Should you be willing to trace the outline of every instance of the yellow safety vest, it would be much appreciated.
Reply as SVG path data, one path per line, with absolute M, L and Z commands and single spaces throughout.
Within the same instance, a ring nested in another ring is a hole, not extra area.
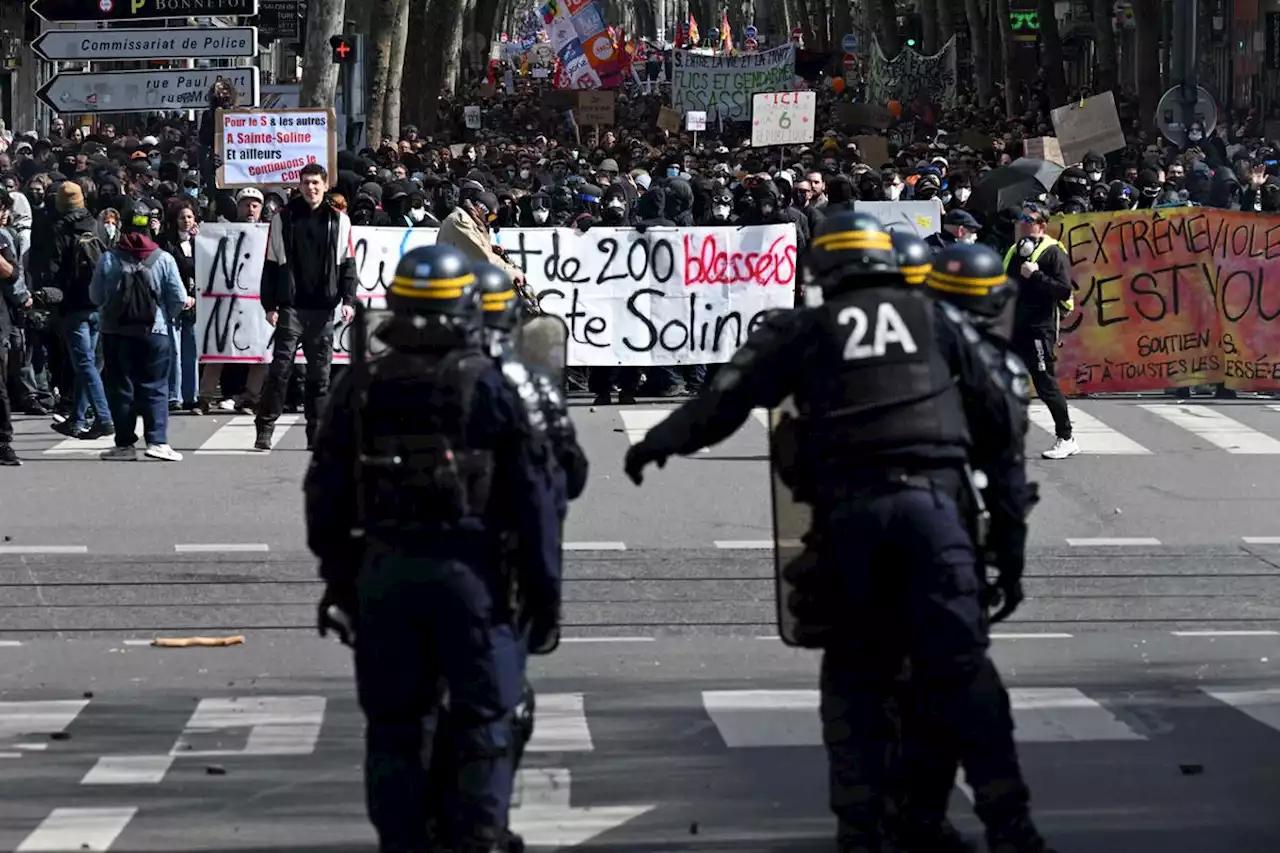
M 1027 261 L 1035 264 L 1046 249 L 1052 246 L 1062 248 L 1062 244 L 1053 238 L 1043 236 Z M 1074 307 L 1074 295 L 1058 303 L 1060 309 L 1065 313 L 1070 313 Z M 1017 242 L 1008 249 L 1004 258 L 1004 268 L 1008 274 L 1010 262 L 1013 260 Z

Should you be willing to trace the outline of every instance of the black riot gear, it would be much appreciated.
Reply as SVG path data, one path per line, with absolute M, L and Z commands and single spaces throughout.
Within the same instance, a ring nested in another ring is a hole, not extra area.
M 823 289 L 834 290 L 889 282 L 901 283 L 901 275 L 889 233 L 873 215 L 850 211 L 831 215 L 822 222 L 812 240 L 806 263 L 806 271 L 812 280 L 820 278 Z
M 935 296 L 961 309 L 975 325 L 1007 342 L 1012 334 L 1013 309 L 1016 303 L 1016 285 L 1009 280 L 1004 271 L 1001 257 L 992 248 L 979 244 L 953 244 L 939 254 L 926 280 L 926 286 Z
M 925 283 L 925 278 L 933 263 L 932 251 L 926 243 L 914 234 L 903 231 L 896 231 L 890 234 L 897 262 L 901 269 L 904 280 L 909 285 L 920 285 Z
M 459 249 L 446 245 L 432 245 L 411 250 L 404 255 L 397 266 L 391 286 L 387 289 L 387 306 L 397 316 L 412 315 L 443 318 L 448 322 L 472 325 L 478 319 L 479 293 L 469 259 Z
M 519 296 L 509 275 L 499 267 L 487 263 L 477 262 L 473 266 L 476 283 L 480 291 L 484 327 L 509 333 L 516 327 L 520 318 L 520 303 Z

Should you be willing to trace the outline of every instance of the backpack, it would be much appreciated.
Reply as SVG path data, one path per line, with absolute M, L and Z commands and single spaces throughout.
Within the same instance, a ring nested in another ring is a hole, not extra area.
M 118 255 L 122 265 L 119 285 L 109 301 L 110 309 L 108 313 L 121 328 L 149 331 L 154 324 L 159 305 L 152 270 L 162 253 L 156 249 L 144 260 L 140 261 L 131 256 Z
M 72 248 L 72 281 L 86 292 L 98 263 L 108 249 L 96 229 L 78 233 L 76 241 Z

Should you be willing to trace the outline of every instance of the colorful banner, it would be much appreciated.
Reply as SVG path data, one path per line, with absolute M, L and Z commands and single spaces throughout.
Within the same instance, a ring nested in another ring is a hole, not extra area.
M 795 44 L 789 44 L 771 50 L 734 56 L 706 55 L 690 51 L 673 50 L 672 107 L 681 114 L 696 111 L 706 112 L 709 119 L 719 116 L 725 121 L 750 121 L 752 116 L 752 99 L 755 94 L 795 90 Z
M 563 317 L 570 328 L 569 363 L 578 366 L 628 365 L 635 366 L 719 363 L 727 360 L 768 310 L 793 306 L 796 275 L 796 233 L 793 224 L 730 228 L 649 228 L 642 234 L 630 228 L 594 227 L 586 234 L 570 229 L 505 229 L 495 236 L 513 262 L 524 271 L 544 310 Z M 198 286 L 196 336 L 203 363 L 261 363 L 269 360 L 272 332 L 258 299 L 268 231 L 267 225 L 204 224 L 195 242 L 195 261 Z M 435 242 L 436 229 L 353 228 L 361 298 L 370 308 L 383 308 L 385 287 L 405 251 Z M 348 334 L 335 313 L 335 363 L 348 361 Z
M 891 60 L 886 58 L 877 39 L 873 38 L 868 76 L 868 100 L 877 104 L 885 104 L 892 100 L 907 105 L 918 103 L 940 105 L 947 108 L 954 107 L 957 87 L 956 54 L 956 41 L 953 36 L 935 55 L 925 56 L 906 46 Z
M 1195 207 L 1114 213 L 1084 214 L 1055 218 L 1049 231 L 1062 242 L 1072 264 L 1075 310 L 1064 318 L 1057 374 L 1066 393 L 1149 391 L 1217 382 L 1238 390 L 1280 390 L 1280 325 L 1272 324 L 1280 315 L 1280 253 L 1280 216 Z
M 546 0 L 538 9 L 549 40 L 561 63 L 563 88 L 583 89 L 604 88 L 616 88 L 621 82 L 621 62 L 613 39 L 606 25 L 602 8 L 596 0 Z

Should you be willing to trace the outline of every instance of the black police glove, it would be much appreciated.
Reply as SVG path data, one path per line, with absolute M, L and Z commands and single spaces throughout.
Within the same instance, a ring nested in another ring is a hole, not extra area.
M 627 476 L 637 485 L 641 485 L 643 481 L 643 470 L 650 464 L 657 464 L 659 468 L 664 467 L 669 454 L 658 450 L 651 445 L 646 438 L 631 446 L 626 453 L 624 465 Z
M 549 654 L 558 646 L 560 635 L 560 608 L 557 604 L 532 607 L 526 612 L 524 629 L 529 653 L 537 655 Z
M 1022 581 L 1022 566 L 1013 567 L 1001 564 L 998 557 L 989 557 L 988 564 L 996 567 L 999 573 L 994 581 L 988 583 L 983 594 L 983 603 L 990 613 L 989 619 L 992 624 L 998 623 L 1009 617 L 1025 599 Z
M 340 641 L 349 647 L 353 647 L 355 640 L 355 617 L 357 606 L 355 589 L 351 584 L 326 584 L 325 591 L 318 605 L 317 624 L 319 635 L 323 638 L 328 636 L 329 631 L 334 631 Z

